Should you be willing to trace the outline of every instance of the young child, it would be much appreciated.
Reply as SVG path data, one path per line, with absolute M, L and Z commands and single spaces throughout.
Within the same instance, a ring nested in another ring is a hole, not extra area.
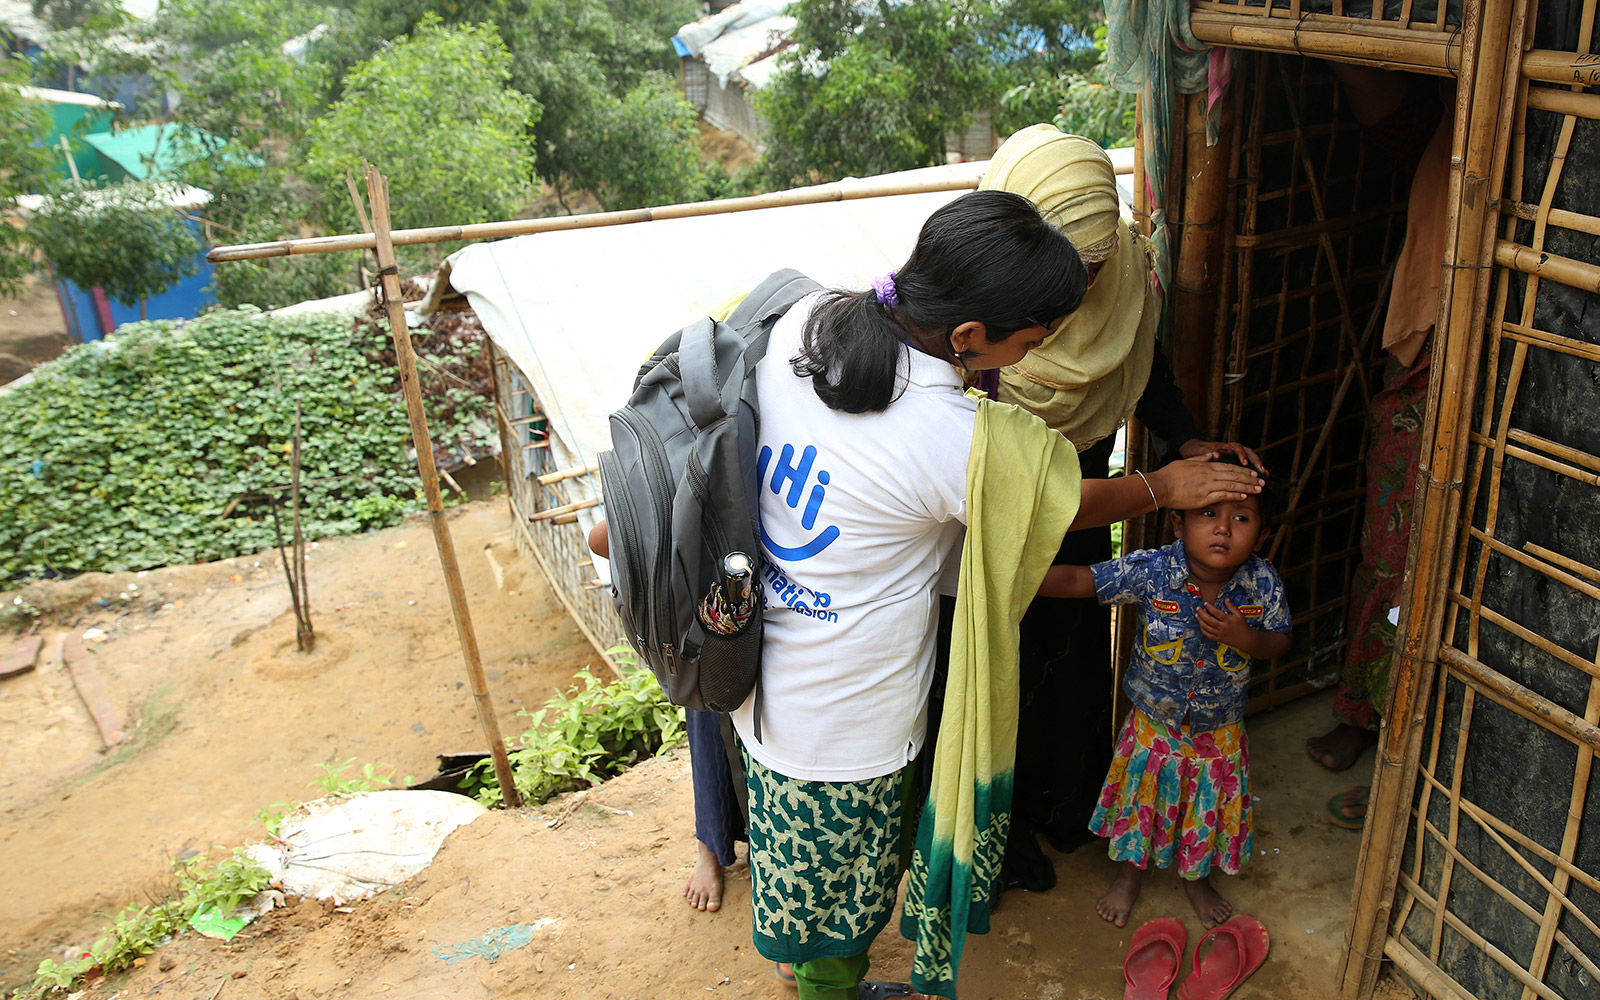
M 1053 566 L 1038 593 L 1053 597 L 1095 597 L 1103 604 L 1138 604 L 1139 637 L 1122 685 L 1134 706 L 1120 738 L 1089 830 L 1109 840 L 1109 857 L 1120 863 L 1117 876 L 1096 907 L 1104 920 L 1124 927 L 1150 863 L 1164 869 L 1176 862 L 1190 903 L 1207 928 L 1227 920 L 1232 907 L 1209 883 L 1213 866 L 1234 875 L 1252 851 L 1248 750 L 1242 725 L 1252 660 L 1278 657 L 1289 650 L 1291 623 L 1281 580 L 1269 562 L 1255 555 L 1269 525 L 1271 479 L 1261 494 L 1169 514 L 1176 541 L 1165 548 L 1139 551 L 1094 566 Z

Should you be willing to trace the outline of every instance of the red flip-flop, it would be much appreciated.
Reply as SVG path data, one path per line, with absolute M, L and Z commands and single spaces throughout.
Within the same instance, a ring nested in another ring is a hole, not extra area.
M 1178 1000 L 1223 1000 L 1265 962 L 1270 946 L 1270 938 L 1264 925 L 1252 916 L 1239 914 L 1206 932 L 1197 943 L 1191 973 L 1179 988 Z M 1206 950 L 1207 940 L 1212 946 Z
M 1151 920 L 1137 928 L 1132 936 L 1124 963 L 1125 991 L 1123 1000 L 1167 1000 L 1170 988 L 1177 978 L 1186 946 L 1186 929 L 1180 921 L 1168 916 Z

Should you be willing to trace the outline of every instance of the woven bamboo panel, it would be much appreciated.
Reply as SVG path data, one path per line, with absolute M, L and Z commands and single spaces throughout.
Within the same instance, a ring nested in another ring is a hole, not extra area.
M 1196 12 L 1221 13 L 1293 22 L 1308 16 L 1366 22 L 1380 27 L 1432 31 L 1449 30 L 1461 24 L 1462 0 L 1199 0 L 1191 5 Z
M 1478 384 L 1478 411 L 1466 446 L 1462 516 L 1447 591 L 1443 638 L 1389 942 L 1405 950 L 1417 966 L 1469 996 L 1574 1000 L 1600 995 L 1600 776 L 1593 764 L 1600 742 L 1600 423 L 1600 190 L 1594 172 L 1600 160 L 1600 97 L 1524 81 L 1514 116 L 1503 217 Z M 1582 24 L 1572 55 L 1590 51 L 1595 3 L 1588 0 L 1577 19 L 1564 17 L 1574 5 L 1542 4 L 1535 46 L 1548 49 L 1564 40 L 1554 32 Z
M 1253 668 L 1251 711 L 1267 708 L 1335 682 L 1343 656 L 1346 602 L 1359 556 L 1367 402 L 1381 384 L 1381 318 L 1390 262 L 1400 248 L 1404 224 L 1404 179 L 1386 156 L 1368 148 L 1353 120 L 1342 112 L 1342 94 L 1326 68 L 1307 59 L 1242 53 L 1233 92 L 1238 120 L 1233 171 L 1237 212 L 1227 260 L 1233 294 L 1215 384 L 1222 386 L 1224 435 L 1255 447 L 1293 504 L 1275 524 L 1268 554 L 1285 580 L 1295 624 L 1292 650 L 1284 658 Z
M 615 669 L 616 665 L 607 651 L 620 643 L 624 631 L 612 603 L 609 588 L 599 583 L 582 526 L 567 519 L 531 521 L 534 514 L 586 501 L 591 495 L 584 483 L 598 490 L 598 475 L 581 475 L 542 485 L 538 478 L 563 471 L 554 457 L 545 409 L 524 372 L 492 347 L 494 388 L 501 442 L 501 454 L 517 548 L 535 559 L 559 599 L 599 654 Z

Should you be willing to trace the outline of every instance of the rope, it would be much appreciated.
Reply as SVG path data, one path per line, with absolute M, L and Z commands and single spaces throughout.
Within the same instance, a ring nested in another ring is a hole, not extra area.
M 513 312 L 546 384 L 552 387 L 556 384 L 550 377 L 530 333 L 495 252 L 495 243 L 486 245 L 506 293 L 510 300 Z M 558 398 L 552 400 L 566 438 L 577 457 L 580 466 L 586 469 L 583 475 L 594 497 L 602 498 L 603 494 L 593 472 L 587 469 L 594 464 L 584 456 L 581 444 L 572 429 Z M 604 512 L 603 499 L 598 508 Z

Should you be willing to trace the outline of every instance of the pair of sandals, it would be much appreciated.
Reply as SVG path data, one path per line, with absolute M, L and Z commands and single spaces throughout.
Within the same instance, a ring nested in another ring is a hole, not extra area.
M 885 981 L 864 981 L 858 984 L 857 996 L 858 1000 L 891 1000 L 889 998 L 912 997 L 917 995 L 909 984 Z M 785 963 L 775 963 L 774 976 L 790 987 L 798 986 L 791 967 L 785 973 Z
M 1195 946 L 1191 971 L 1178 990 L 1178 1000 L 1224 1000 L 1265 962 L 1271 941 L 1263 924 L 1255 918 L 1241 913 L 1204 933 Z M 1134 931 L 1124 963 L 1125 988 L 1124 1000 L 1166 1000 L 1180 970 L 1187 945 L 1187 931 L 1182 922 L 1167 916 L 1147 922 Z

